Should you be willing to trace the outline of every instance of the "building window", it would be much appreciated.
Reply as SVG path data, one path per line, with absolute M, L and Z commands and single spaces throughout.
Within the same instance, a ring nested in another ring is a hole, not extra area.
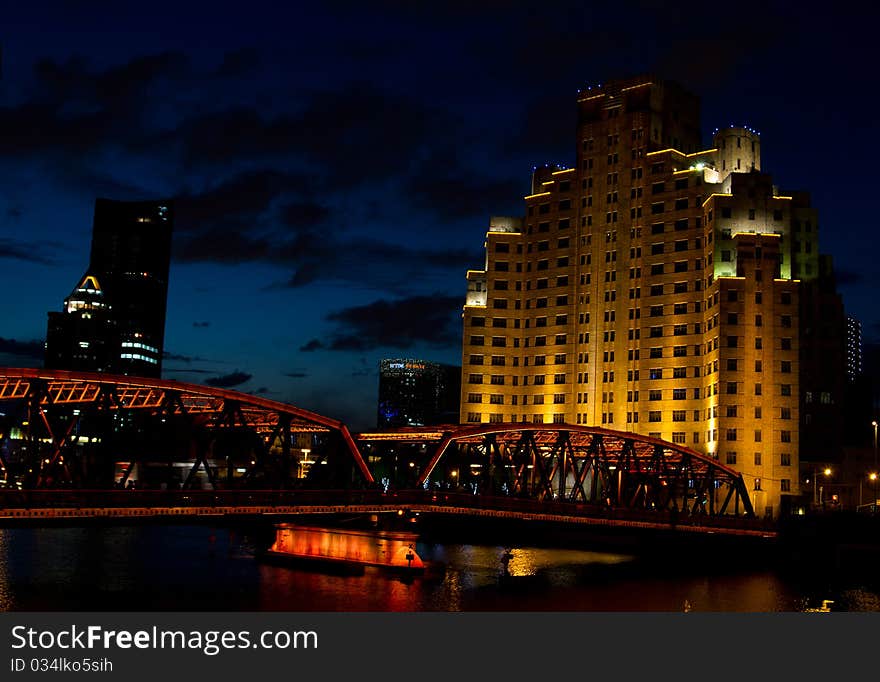
M 467 421 L 470 423 L 477 423 L 481 422 L 481 413 L 469 412 L 467 415 Z
M 780 453 L 780 466 L 791 466 L 791 457 L 790 453 Z
M 726 441 L 737 441 L 737 428 L 728 428 L 726 434 Z
M 737 456 L 736 452 L 732 451 L 728 451 L 726 454 L 726 465 L 736 465 L 737 461 Z
M 791 441 L 791 431 L 786 430 L 782 430 L 780 433 L 780 438 L 781 442 L 790 443 Z
M 780 488 L 781 492 L 789 492 L 790 490 L 790 479 L 781 479 L 780 482 Z
M 483 374 L 470 374 L 468 382 L 470 384 L 483 384 Z

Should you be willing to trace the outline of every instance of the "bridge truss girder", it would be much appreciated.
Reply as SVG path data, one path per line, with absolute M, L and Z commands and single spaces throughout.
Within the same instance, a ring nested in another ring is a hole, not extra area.
M 297 407 L 241 393 L 173 381 L 89 373 L 26 369 L 0 369 L 0 404 L 5 414 L 0 423 L 0 438 L 8 447 L 0 447 L 0 478 L 10 484 L 14 466 L 9 455 L 10 436 L 15 432 L 24 487 L 70 487 L 125 485 L 138 464 L 190 462 L 182 487 L 193 487 L 201 470 L 213 488 L 246 486 L 282 488 L 292 485 L 294 434 L 309 434 L 311 447 L 300 449 L 301 459 L 308 455 L 314 462 L 309 473 L 313 483 L 343 487 L 372 484 L 372 477 L 344 424 Z M 125 464 L 121 477 L 115 481 L 111 470 L 119 460 Z
M 429 446 L 431 454 L 420 462 L 417 486 L 468 487 L 475 493 L 511 496 L 542 501 L 561 501 L 613 508 L 643 509 L 688 516 L 754 515 L 747 489 L 740 473 L 707 456 L 679 445 L 633 433 L 584 426 L 566 425 L 483 424 L 472 426 L 424 429 L 423 445 Z M 394 433 L 384 434 L 360 434 L 359 439 L 365 444 L 394 443 Z M 418 443 L 418 430 L 410 429 L 405 434 L 405 442 Z

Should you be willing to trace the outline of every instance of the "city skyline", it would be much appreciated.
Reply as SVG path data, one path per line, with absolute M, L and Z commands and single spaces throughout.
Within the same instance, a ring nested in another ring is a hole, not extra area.
M 537 22 L 521 7 L 476 9 L 465 26 L 463 10 L 420 10 L 388 3 L 366 11 L 342 2 L 328 10 L 297 10 L 296 25 L 318 27 L 292 46 L 281 24 L 294 18 L 294 10 L 277 10 L 274 23 L 219 8 L 198 50 L 185 39 L 201 15 L 196 9 L 178 9 L 179 21 L 155 34 L 155 19 L 95 3 L 77 9 L 62 2 L 49 18 L 18 7 L 10 24 L 22 29 L 3 37 L 3 77 L 0 83 L 0 165 L 8 179 L 0 193 L 2 282 L 17 295 L 3 297 L 2 364 L 35 366 L 36 343 L 44 340 L 46 311 L 57 309 L 86 264 L 94 198 L 133 199 L 178 198 L 166 328 L 166 378 L 223 386 L 290 402 L 367 429 L 374 420 L 379 359 L 402 355 L 451 364 L 460 364 L 460 314 L 467 289 L 463 271 L 482 262 L 480 243 L 490 215 L 520 215 L 533 166 L 551 162 L 570 167 L 577 88 L 655 69 L 701 96 L 703 144 L 717 127 L 748 124 L 762 132 L 763 167 L 788 188 L 810 190 L 823 234 L 819 249 L 833 256 L 847 313 L 861 319 L 866 342 L 878 336 L 867 242 L 870 174 L 850 171 L 869 165 L 872 149 L 858 144 L 872 132 L 856 107 L 826 108 L 819 94 L 824 84 L 856 92 L 863 74 L 854 67 L 861 41 L 852 37 L 815 54 L 799 51 L 809 43 L 805 22 L 779 47 L 772 38 L 775 29 L 810 20 L 771 7 L 758 34 L 744 37 L 704 9 L 694 19 L 718 35 L 681 40 L 663 35 L 671 19 L 648 3 L 627 30 L 614 28 L 619 18 L 573 10 L 565 31 L 557 18 Z M 702 50 L 749 43 L 706 69 L 700 60 Z M 121 28 L 116 36 L 91 44 L 100 23 Z M 525 38 L 538 57 L 511 49 L 499 57 L 496 46 L 521 44 Z M 430 49 L 462 44 L 468 48 L 440 59 Z M 497 41 L 485 39 L 478 27 L 495 29 Z M 332 48 L 321 44 L 326 35 L 338 36 Z

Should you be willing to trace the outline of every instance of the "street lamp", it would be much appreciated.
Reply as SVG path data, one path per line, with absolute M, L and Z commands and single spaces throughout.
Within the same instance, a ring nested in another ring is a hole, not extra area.
M 873 438 L 874 460 L 874 467 L 876 471 L 878 464 L 878 422 L 875 420 L 872 421 L 873 431 Z
M 876 481 L 879 475 L 875 472 L 870 472 L 867 477 L 871 484 L 871 492 L 873 496 L 874 494 Z M 861 476 L 859 479 L 859 508 L 863 507 L 863 496 L 862 492 L 863 484 L 863 479 Z M 876 504 L 876 500 L 872 498 L 871 505 Z
M 877 498 L 876 493 L 876 483 L 879 475 L 875 472 L 871 472 L 869 475 L 869 479 L 872 483 L 871 489 L 872 491 L 872 511 L 876 511 Z
M 813 471 L 814 497 L 814 504 L 819 507 L 820 501 L 819 496 L 817 478 L 818 480 L 819 470 L 815 469 Z M 826 467 L 822 472 L 827 478 L 831 475 L 832 471 L 830 468 Z

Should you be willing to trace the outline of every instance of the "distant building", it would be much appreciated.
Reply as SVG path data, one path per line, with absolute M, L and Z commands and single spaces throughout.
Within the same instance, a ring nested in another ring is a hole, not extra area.
M 157 377 L 161 375 L 173 217 L 171 203 L 163 201 L 143 202 L 126 202 L 98 199 L 95 208 L 89 267 L 64 303 L 62 312 L 49 312 L 46 341 L 45 366 L 50 368 Z
M 847 355 L 846 359 L 847 363 L 846 371 L 848 380 L 853 383 L 863 372 L 862 326 L 860 321 L 856 317 L 848 316 L 846 320 L 846 341 Z
M 384 359 L 380 361 L 379 382 L 379 396 L 377 424 L 379 428 L 402 426 L 416 426 L 458 422 L 460 386 L 460 367 L 412 359 Z

